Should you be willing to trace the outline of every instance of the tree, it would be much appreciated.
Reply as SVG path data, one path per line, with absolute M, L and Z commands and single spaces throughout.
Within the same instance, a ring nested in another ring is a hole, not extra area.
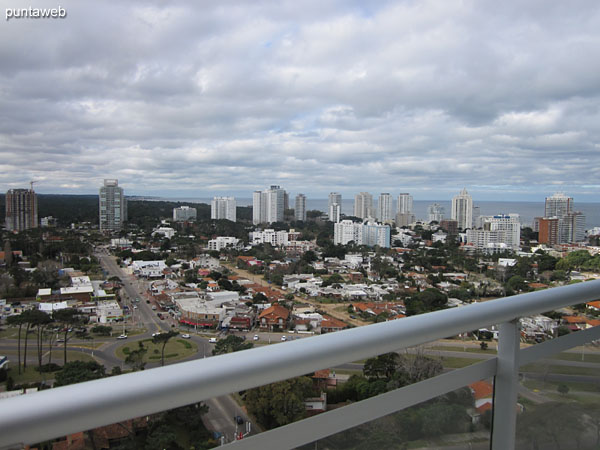
M 105 377 L 105 367 L 95 361 L 72 361 L 74 362 L 65 363 L 61 371 L 57 372 L 54 387 L 62 386 L 98 379 Z
M 37 334 L 36 338 L 38 358 L 38 369 L 41 370 L 42 363 L 43 347 L 43 333 L 45 328 L 52 322 L 52 318 L 46 313 L 40 310 L 33 310 L 30 319 L 33 327 L 37 328 Z
M 97 325 L 93 327 L 92 327 L 91 331 L 101 336 L 110 336 L 112 331 L 112 327 L 110 326 L 101 325 Z
M 138 341 L 138 349 L 130 351 L 125 360 L 125 363 L 132 367 L 132 371 L 144 370 L 146 362 L 144 360 L 145 356 L 147 352 L 147 348 L 145 348 L 142 341 Z
M 18 354 L 18 359 L 17 363 L 18 369 L 18 374 L 21 374 L 21 335 L 22 327 L 25 323 L 24 317 L 20 314 L 18 315 L 8 316 L 7 323 L 12 326 L 18 326 L 18 348 L 17 346 Z
M 214 355 L 224 354 L 244 350 L 249 349 L 253 347 L 253 343 L 245 342 L 244 338 L 237 336 L 231 335 L 226 338 L 218 341 L 211 353 Z
M 260 424 L 267 428 L 272 428 L 290 423 L 304 418 L 306 413 L 304 400 L 313 393 L 311 379 L 307 377 L 299 377 L 256 388 L 246 391 L 245 397 L 249 412 L 255 416 Z
M 396 353 L 387 353 L 366 360 L 363 366 L 363 374 L 370 380 L 383 378 L 389 381 L 397 370 L 399 363 L 399 355 Z
M 179 333 L 175 331 L 171 330 L 167 332 L 158 334 L 154 336 L 152 340 L 154 344 L 162 344 L 161 353 L 161 366 L 164 366 L 164 353 L 166 345 L 171 338 L 178 335 Z
M 567 384 L 562 383 L 557 386 L 557 390 L 560 394 L 564 395 L 568 394 L 569 390 L 570 390 Z
M 67 364 L 67 344 L 70 337 L 69 333 L 72 331 L 72 327 L 79 325 L 81 321 L 76 310 L 69 308 L 53 311 L 53 317 L 56 322 L 60 323 L 63 327 L 63 337 L 64 341 L 63 343 L 64 347 L 63 364 Z

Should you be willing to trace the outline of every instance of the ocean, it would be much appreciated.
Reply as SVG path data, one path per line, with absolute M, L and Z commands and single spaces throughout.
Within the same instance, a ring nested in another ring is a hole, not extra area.
M 480 215 L 493 215 L 514 213 L 519 214 L 522 226 L 532 226 L 534 217 L 544 216 L 544 202 L 474 201 L 474 207 L 480 207 Z M 417 219 L 428 220 L 428 207 L 433 203 L 438 203 L 445 209 L 444 218 L 450 218 L 451 212 L 451 201 L 445 200 L 414 200 L 413 205 L 413 212 Z M 586 217 L 586 229 L 600 226 L 600 203 L 585 203 L 574 201 L 574 210 L 583 212 Z M 307 198 L 307 210 L 317 210 L 326 212 L 328 208 L 328 199 Z M 210 204 L 213 198 L 169 198 L 164 200 L 174 201 L 202 203 Z M 342 213 L 353 216 L 354 198 L 350 199 L 342 199 Z M 237 206 L 252 206 L 252 198 L 236 198 Z M 294 198 L 290 196 L 290 207 L 293 207 Z M 377 200 L 374 198 L 374 207 L 376 207 Z

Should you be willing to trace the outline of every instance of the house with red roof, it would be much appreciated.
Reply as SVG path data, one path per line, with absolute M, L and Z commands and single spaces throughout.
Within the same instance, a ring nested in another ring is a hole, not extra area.
M 289 324 L 290 316 L 289 310 L 282 306 L 275 304 L 261 312 L 259 316 L 259 327 L 264 330 L 274 331 L 287 329 Z

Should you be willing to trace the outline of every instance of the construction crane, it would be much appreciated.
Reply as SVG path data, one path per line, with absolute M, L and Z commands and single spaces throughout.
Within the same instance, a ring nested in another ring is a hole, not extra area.
M 39 181 L 31 180 L 30 183 L 30 190 L 33 191 L 33 184 L 38 182 Z

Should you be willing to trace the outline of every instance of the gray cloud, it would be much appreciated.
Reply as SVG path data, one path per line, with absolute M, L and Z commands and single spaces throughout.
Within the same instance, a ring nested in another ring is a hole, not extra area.
M 322 197 L 334 189 L 350 195 L 361 190 L 400 192 L 407 190 L 422 198 L 443 198 L 466 185 L 478 198 L 497 198 L 504 191 L 508 199 L 541 199 L 557 186 L 582 200 L 595 201 L 600 167 L 600 83 L 597 76 L 600 68 L 600 12 L 595 1 L 558 2 L 428 1 L 373 2 L 367 10 L 361 2 L 241 2 L 122 2 L 66 0 L 62 5 L 69 13 L 64 20 L 7 20 L 0 29 L 0 183 L 3 189 L 25 186 L 29 179 L 39 180 L 38 192 L 95 193 L 103 177 L 119 178 L 129 194 L 203 196 L 228 193 L 249 197 L 251 191 L 277 182 L 289 190 Z M 57 6 L 50 1 L 39 0 L 30 6 Z M 5 7 L 21 7 L 20 1 L 10 0 Z

